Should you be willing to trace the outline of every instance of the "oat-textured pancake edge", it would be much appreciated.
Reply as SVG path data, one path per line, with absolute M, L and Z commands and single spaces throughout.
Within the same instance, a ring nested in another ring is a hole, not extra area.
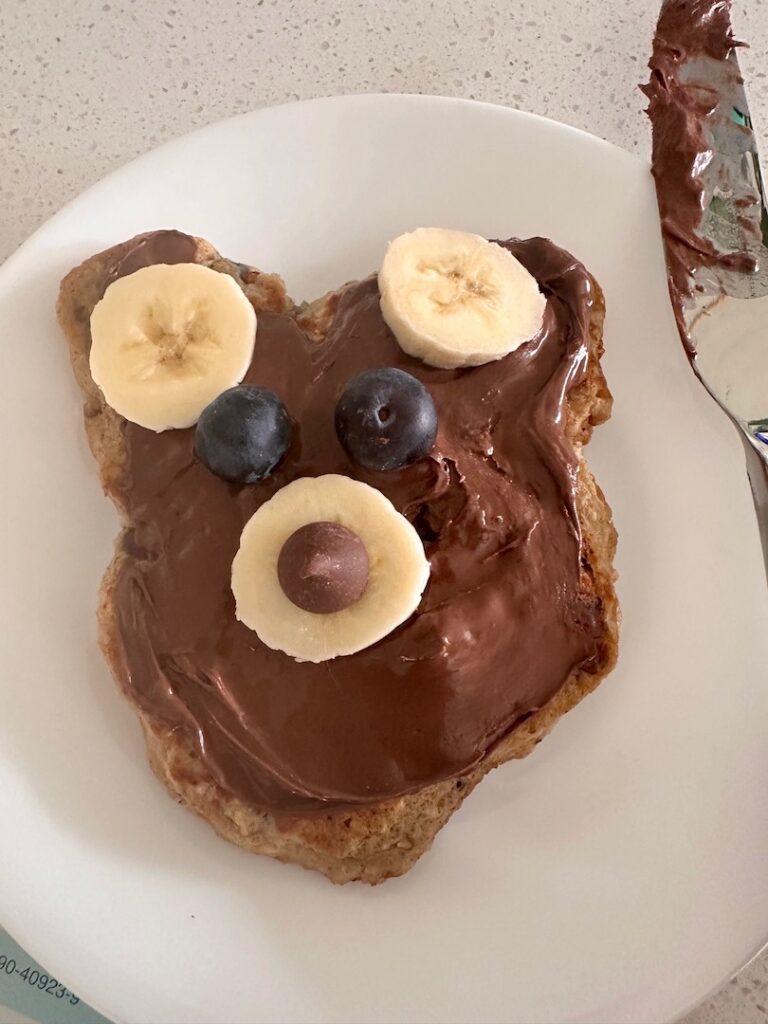
M 579 462 L 576 502 L 581 533 L 583 559 L 588 566 L 604 620 L 599 662 L 591 671 L 575 670 L 545 706 L 531 714 L 466 775 L 431 784 L 411 793 L 364 806 L 328 813 L 276 817 L 230 794 L 214 781 L 186 732 L 140 713 L 151 765 L 174 798 L 209 821 L 221 836 L 251 851 L 320 871 L 334 882 L 361 880 L 374 884 L 407 871 L 431 845 L 437 832 L 487 772 L 506 761 L 527 755 L 561 717 L 601 682 L 614 666 L 618 648 L 618 606 L 613 586 L 616 537 L 610 510 L 580 451 L 594 428 L 610 415 L 610 397 L 600 365 L 603 308 L 601 292 L 592 280 L 598 300 L 593 307 L 589 330 L 593 343 L 585 377 L 569 391 L 565 405 L 567 437 L 574 446 Z M 121 418 L 105 403 L 89 372 L 87 318 L 103 292 L 107 271 L 147 236 L 139 236 L 87 259 L 63 280 L 57 309 L 59 320 L 69 344 L 73 370 L 83 394 L 86 429 L 105 490 L 121 510 L 120 482 L 125 459 Z M 239 278 L 257 313 L 293 313 L 308 336 L 323 339 L 339 297 L 337 292 L 303 309 L 294 309 L 279 277 L 250 270 Z M 108 662 L 115 668 L 119 641 L 116 633 L 113 591 L 124 554 L 119 546 L 102 584 L 98 613 L 100 641 Z M 196 238 L 195 260 L 236 275 L 238 266 L 223 260 L 208 242 Z

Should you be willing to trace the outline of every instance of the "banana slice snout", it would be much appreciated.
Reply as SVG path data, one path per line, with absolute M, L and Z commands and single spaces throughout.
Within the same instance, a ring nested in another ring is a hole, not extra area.
M 238 619 L 255 632 L 266 646 L 282 651 L 298 660 L 317 663 L 359 651 L 380 640 L 408 618 L 416 610 L 429 577 L 429 566 L 419 534 L 379 490 L 344 476 L 331 474 L 315 478 L 300 478 L 282 488 L 253 514 L 242 531 L 239 549 L 233 561 L 231 581 Z
M 475 234 L 436 228 L 419 228 L 394 239 L 389 245 L 378 276 L 382 315 L 404 351 L 430 365 L 442 368 L 477 366 L 504 357 L 535 336 L 541 330 L 546 302 L 535 279 L 512 254 L 501 246 Z
M 155 431 L 193 426 L 208 403 L 242 380 L 252 360 L 256 331 L 256 312 L 234 279 L 200 264 L 161 264 L 144 267 L 111 283 L 91 314 L 90 374 L 109 405 L 128 420 Z

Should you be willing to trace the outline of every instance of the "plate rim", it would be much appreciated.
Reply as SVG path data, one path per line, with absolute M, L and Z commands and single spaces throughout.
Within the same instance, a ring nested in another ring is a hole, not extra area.
M 158 145 L 145 150 L 109 171 L 69 199 L 34 229 L 0 264 L 0 283 L 3 274 L 41 233 L 69 212 L 94 191 L 109 184 L 115 177 L 149 157 L 172 150 L 177 144 L 204 134 L 209 130 L 273 112 L 278 116 L 281 110 L 330 106 L 340 103 L 384 101 L 396 103 L 407 101 L 425 105 L 449 105 L 498 112 L 559 129 L 604 148 L 615 158 L 624 160 L 635 167 L 646 166 L 650 173 L 650 164 L 639 156 L 599 136 L 559 120 L 500 103 L 431 93 L 376 92 L 343 93 L 282 102 L 256 108 L 213 121 L 207 124 L 171 137 Z

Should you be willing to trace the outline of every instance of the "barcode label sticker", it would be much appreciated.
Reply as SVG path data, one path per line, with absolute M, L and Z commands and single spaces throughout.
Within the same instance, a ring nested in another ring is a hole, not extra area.
M 80 1001 L 79 997 L 40 966 L 5 932 L 0 927 L 0 1024 L 3 1020 L 3 1007 L 8 1007 L 41 1024 L 110 1024 L 104 1017 Z

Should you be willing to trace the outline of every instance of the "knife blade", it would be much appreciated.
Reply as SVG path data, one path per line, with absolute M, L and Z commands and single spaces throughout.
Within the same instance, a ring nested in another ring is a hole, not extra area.
M 672 305 L 683 344 L 699 379 L 739 429 L 746 447 L 748 468 L 768 572 L 768 207 L 754 128 L 738 59 L 739 42 L 734 39 L 731 21 L 731 0 L 664 0 L 654 37 L 650 81 L 642 89 L 648 97 L 653 139 L 652 170 L 655 179 Z

